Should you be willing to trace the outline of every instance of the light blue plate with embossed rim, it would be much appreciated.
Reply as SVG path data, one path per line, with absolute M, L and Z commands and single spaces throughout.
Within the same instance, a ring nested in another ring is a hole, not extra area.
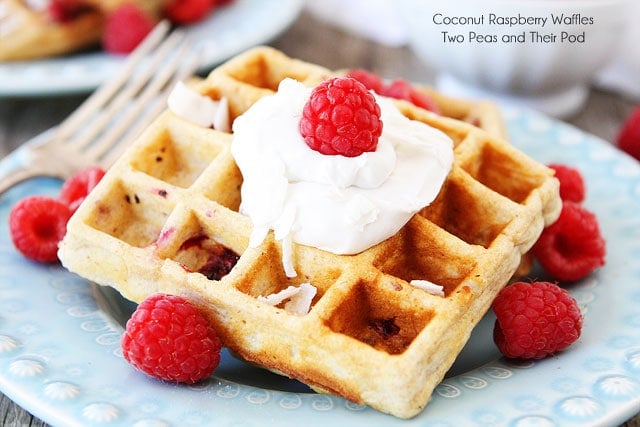
M 187 27 L 195 42 L 203 47 L 202 71 L 206 71 L 230 57 L 250 47 L 270 41 L 287 28 L 297 17 L 303 6 L 303 0 L 235 0 L 228 5 L 215 10 L 210 17 L 196 24 Z M 90 51 L 53 58 L 20 62 L 0 62 L 0 96 L 39 96 L 44 95 L 87 92 L 94 89 L 116 73 L 124 58 L 118 55 L 113 55 L 100 51 Z
M 7 228 L 8 211 L 13 203 L 27 194 L 57 194 L 60 183 L 45 178 L 21 184 L 0 200 L 0 390 L 41 419 L 59 426 L 107 425 L 112 426 L 297 426 L 302 422 L 308 426 L 344 425 L 355 426 L 464 426 L 501 425 L 517 427 L 538 426 L 599 426 L 620 424 L 640 410 L 640 164 L 603 141 L 560 122 L 532 112 L 518 109 L 504 110 L 512 142 L 542 163 L 560 162 L 577 166 L 586 177 L 588 193 L 585 205 L 597 215 L 608 247 L 607 265 L 592 276 L 569 288 L 585 312 L 584 333 L 578 342 L 562 354 L 540 361 L 515 364 L 499 357 L 491 341 L 492 315 L 485 316 L 450 374 L 436 389 L 432 400 L 423 413 L 411 420 L 400 420 L 335 397 L 312 393 L 300 384 L 244 364 L 225 353 L 220 369 L 211 379 L 191 388 L 158 382 L 132 370 L 123 360 L 118 347 L 122 328 L 97 302 L 88 283 L 58 266 L 44 266 L 28 262 L 12 248 Z M 21 161 L 17 155 L 10 160 Z

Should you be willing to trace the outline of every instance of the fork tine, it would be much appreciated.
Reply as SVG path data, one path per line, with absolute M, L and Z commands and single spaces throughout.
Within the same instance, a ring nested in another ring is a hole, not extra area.
M 194 75 L 201 62 L 202 54 L 203 52 L 201 48 L 192 52 L 181 66 L 176 69 L 170 82 L 165 86 L 164 90 L 154 97 L 156 99 L 150 102 L 148 110 L 145 114 L 145 118 L 147 116 L 153 117 L 158 115 L 163 110 L 167 108 L 166 102 L 170 92 L 180 80 L 182 81 L 189 77 Z M 135 129 L 144 127 L 144 124 L 139 123 L 131 129 L 135 133 Z
M 110 167 L 121 155 L 124 151 L 135 138 L 140 135 L 152 120 L 153 117 L 157 117 L 166 107 L 166 96 L 156 98 L 146 114 L 147 118 L 143 121 L 139 121 L 135 126 L 127 130 L 118 142 L 111 145 L 105 144 L 105 151 L 99 155 L 100 163 L 104 168 Z
M 166 98 L 177 82 L 194 73 L 200 63 L 201 51 L 196 51 L 189 54 L 184 62 L 180 60 L 189 52 L 189 40 L 185 39 L 174 56 L 170 58 L 169 65 L 159 71 L 125 112 L 121 120 L 118 120 L 117 127 L 111 128 L 94 144 L 89 147 L 87 152 L 91 157 L 99 158 L 109 153 L 108 157 L 102 162 L 104 166 L 108 166 L 120 152 L 117 146 L 130 141 L 136 136 L 166 107 Z M 115 143 L 119 137 L 120 141 Z
M 91 114 L 97 110 L 114 95 L 129 78 L 133 69 L 163 40 L 170 27 L 170 23 L 164 20 L 159 23 L 156 26 L 134 51 L 127 57 L 120 71 L 115 78 L 110 80 L 99 88 L 73 113 L 57 128 L 56 134 L 56 138 L 62 141 L 66 140 L 71 133 L 82 125 Z
M 145 64 L 146 68 L 141 72 L 130 75 L 130 79 L 114 98 L 104 105 L 104 109 L 96 111 L 95 116 L 89 126 L 85 123 L 81 129 L 77 136 L 68 135 L 69 140 L 68 144 L 79 150 L 89 146 L 95 141 L 95 137 L 100 134 L 115 116 L 122 113 L 128 101 L 135 97 L 136 95 L 153 76 L 158 69 L 161 68 L 161 63 L 174 53 L 175 46 L 185 39 L 185 33 L 181 31 L 176 31 L 157 49 Z

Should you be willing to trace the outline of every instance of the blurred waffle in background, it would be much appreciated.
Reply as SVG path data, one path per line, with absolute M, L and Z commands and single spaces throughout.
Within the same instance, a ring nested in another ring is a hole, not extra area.
M 177 25 L 188 25 L 199 21 L 212 13 L 217 7 L 229 2 L 229 0 L 194 1 L 190 0 L 0 0 L 0 61 L 26 61 L 59 56 L 97 47 L 102 47 L 105 51 L 115 54 L 125 54 L 131 51 L 151 30 L 162 19 L 166 19 Z

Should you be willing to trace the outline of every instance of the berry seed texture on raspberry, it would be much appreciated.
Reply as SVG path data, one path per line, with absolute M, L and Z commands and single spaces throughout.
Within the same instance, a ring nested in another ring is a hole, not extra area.
M 606 250 L 606 243 L 601 234 L 597 218 L 594 214 L 579 203 L 564 201 L 560 216 L 556 222 L 545 228 L 532 250 L 543 269 L 554 279 L 563 282 L 573 282 L 586 277 L 605 264 Z
M 35 195 L 23 198 L 13 206 L 9 216 L 9 228 L 12 241 L 14 245 L 26 258 L 43 263 L 49 263 L 57 261 L 57 253 L 58 243 L 64 236 L 66 232 L 66 225 L 72 213 L 69 207 L 64 203 L 52 197 Z
M 121 345 L 125 360 L 137 369 L 152 377 L 172 382 L 192 384 L 211 376 L 219 364 L 220 358 L 221 342 L 213 328 L 199 310 L 186 299 L 178 296 L 163 294 L 154 294 L 141 303 L 128 321 L 122 338 Z
M 494 328 L 494 341 L 503 355 L 509 358 L 532 359 L 541 359 L 566 349 L 580 337 L 582 331 L 583 317 L 576 300 L 564 289 L 553 283 L 547 282 L 517 282 L 508 286 L 501 291 L 493 302 L 492 307 L 496 317 Z
M 309 100 L 304 107 L 299 126 L 301 134 L 309 147 L 326 155 L 342 155 L 348 157 L 355 157 L 365 152 L 375 151 L 380 136 L 382 132 L 381 111 L 374 97 L 363 84 L 353 78 L 345 77 L 336 77 L 322 83 L 313 89 Z

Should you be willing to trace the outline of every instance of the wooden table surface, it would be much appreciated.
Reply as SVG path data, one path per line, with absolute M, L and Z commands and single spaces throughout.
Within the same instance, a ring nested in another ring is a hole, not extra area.
M 429 83 L 433 81 L 433 71 L 421 64 L 408 48 L 384 46 L 333 27 L 316 19 L 304 11 L 290 28 L 270 43 L 290 55 L 335 69 L 357 67 L 367 68 L 384 77 L 403 77 L 413 81 Z M 0 98 L 0 158 L 25 141 L 61 121 L 85 99 L 86 95 L 70 95 L 39 98 Z M 621 123 L 634 106 L 633 102 L 614 93 L 593 89 L 584 109 L 574 117 L 567 119 L 569 123 L 609 141 L 614 140 Z M 20 426 L 43 426 L 48 425 L 27 412 L 0 393 L 0 425 L 9 427 Z M 623 427 L 640 427 L 640 415 L 624 423 Z

